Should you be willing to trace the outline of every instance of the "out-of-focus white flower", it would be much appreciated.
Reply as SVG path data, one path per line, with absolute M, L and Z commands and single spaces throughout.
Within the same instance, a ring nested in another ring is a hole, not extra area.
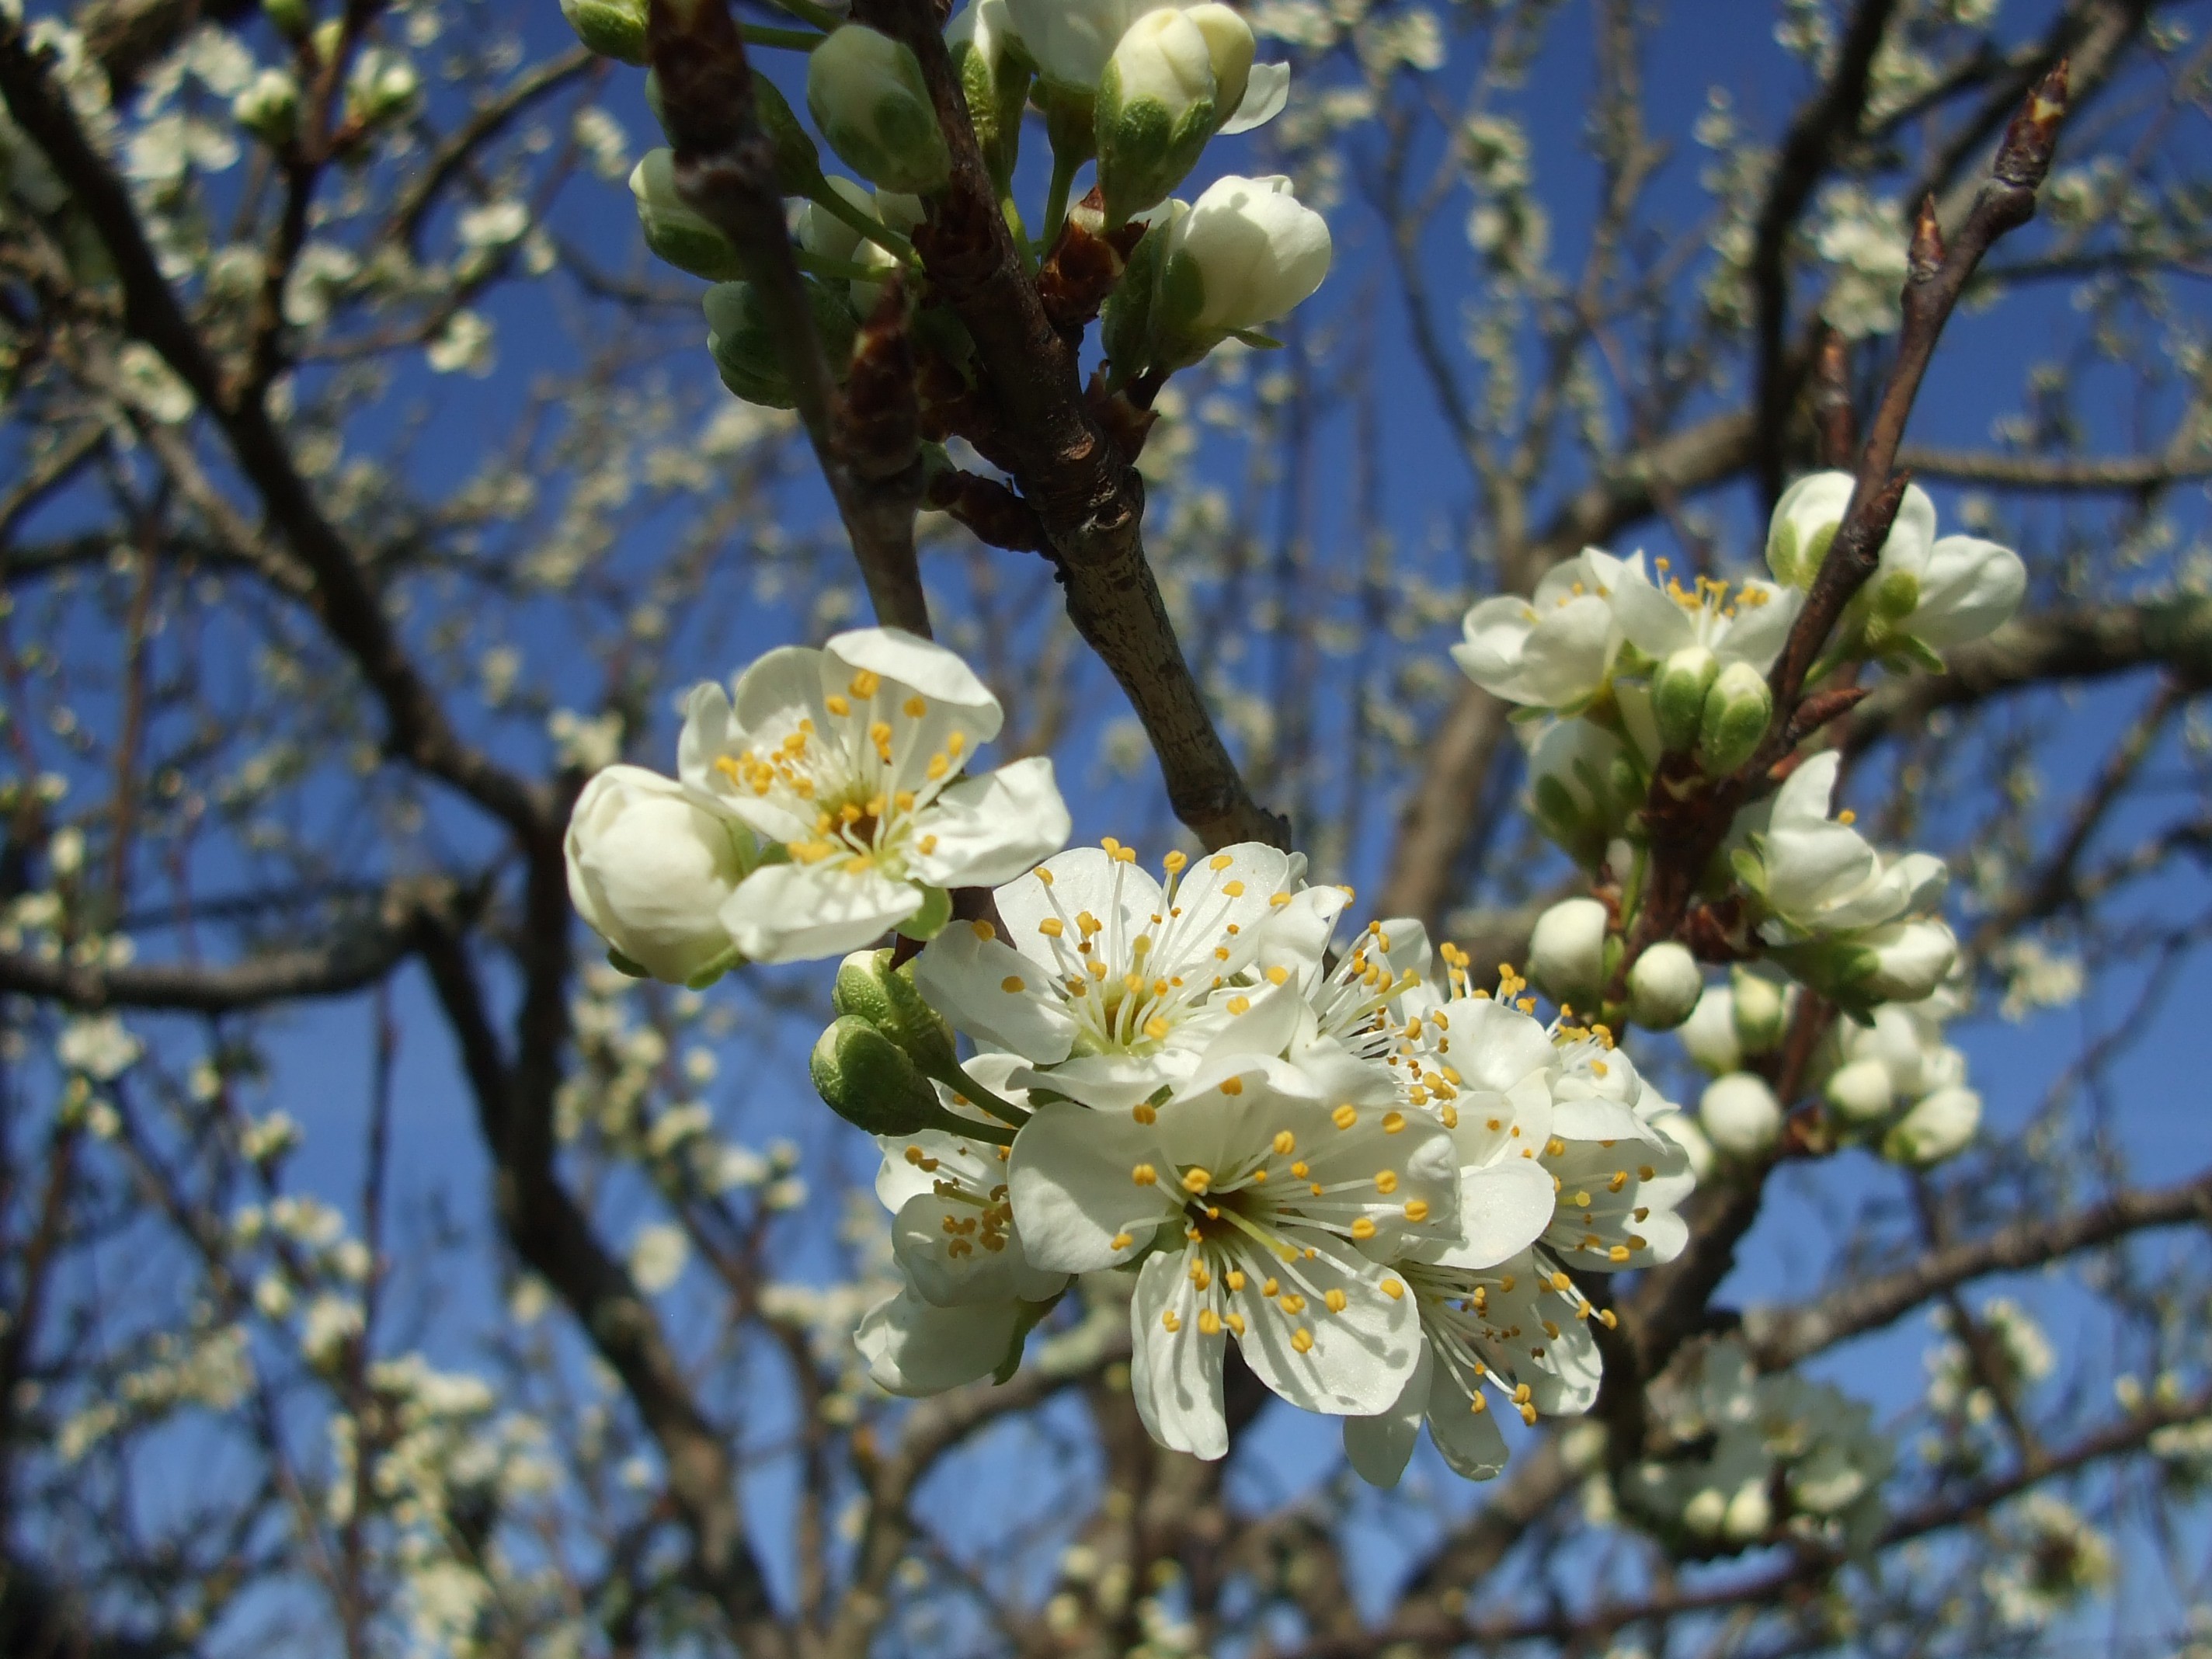
M 1947 1086 L 1933 1091 L 1917 1103 L 1889 1132 L 1881 1144 L 1884 1155 L 1895 1162 L 1924 1168 L 1954 1156 L 1970 1144 L 1978 1127 L 1982 1112 L 1982 1099 L 1977 1091 L 1962 1086 Z
M 641 1229 L 632 1240 L 628 1256 L 629 1272 L 639 1289 L 648 1295 L 659 1295 L 675 1285 L 690 1258 L 690 1243 L 682 1228 L 668 1224 L 655 1224 Z
M 1738 1160 L 1755 1158 L 1771 1149 L 1779 1138 L 1784 1121 L 1782 1107 L 1767 1082 L 1752 1073 L 1734 1073 L 1715 1079 L 1705 1091 L 1698 1107 L 1699 1125 L 1715 1149 Z
M 68 1067 L 99 1082 L 111 1082 L 135 1065 L 143 1054 L 143 1042 L 127 1030 L 118 1015 L 109 1014 L 72 1019 L 64 1028 L 56 1043 L 56 1056 Z

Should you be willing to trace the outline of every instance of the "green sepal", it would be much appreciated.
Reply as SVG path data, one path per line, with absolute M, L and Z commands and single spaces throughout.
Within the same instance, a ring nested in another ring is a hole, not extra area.
M 1255 349 L 1270 350 L 1285 349 L 1285 343 L 1255 329 L 1230 330 L 1229 337 Z
M 763 129 L 775 146 L 777 186 L 781 195 L 812 198 L 829 188 L 819 162 L 818 147 L 800 123 L 780 89 L 766 76 L 756 75 L 751 79 L 756 111 Z
M 1019 1302 L 1015 1327 L 1010 1339 L 1008 1349 L 991 1374 L 994 1385 L 1003 1385 L 1015 1375 L 1020 1365 L 1028 1336 L 1052 1311 L 1066 1294 L 1065 1289 L 1042 1302 Z
M 730 970 L 744 963 L 747 959 L 738 948 L 733 945 L 718 955 L 685 980 L 685 988 L 694 990 L 706 990 Z
M 605 955 L 610 966 L 627 976 L 638 979 L 647 979 L 653 977 L 647 969 L 613 947 L 609 945 Z
M 1766 878 L 1762 861 L 1749 849 L 1739 848 L 1729 850 L 1729 863 L 1737 880 L 1748 891 L 1764 900 L 1766 890 Z
M 901 936 L 924 944 L 941 932 L 951 915 L 951 901 L 949 890 L 933 886 L 923 889 L 923 903 L 919 910 L 898 925 L 896 930 Z

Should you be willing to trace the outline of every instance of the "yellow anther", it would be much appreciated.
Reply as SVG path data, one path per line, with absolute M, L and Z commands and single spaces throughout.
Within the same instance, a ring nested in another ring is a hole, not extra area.
M 1246 1328 L 1245 1322 L 1240 1313 L 1231 1310 L 1224 1316 L 1224 1322 L 1235 1334 L 1241 1338 L 1244 1334 Z
M 921 837 L 917 844 L 918 850 L 924 857 L 933 854 L 938 843 L 937 835 L 930 834 Z
M 1231 1269 L 1224 1274 L 1224 1283 L 1227 1290 L 1232 1292 L 1241 1291 L 1244 1288 L 1246 1282 L 1246 1276 L 1241 1270 Z
M 1214 954 L 1217 959 L 1223 962 L 1228 962 L 1231 958 L 1231 953 L 1226 946 L 1215 948 Z
M 1272 985 L 1279 987 L 1286 982 L 1289 976 L 1288 969 L 1279 965 L 1268 968 L 1266 971 L 1265 976 Z
M 1565 1143 L 1560 1137 L 1553 1136 L 1547 1139 L 1544 1149 L 1546 1156 L 1555 1157 L 1563 1156 L 1566 1150 Z
M 1109 1248 L 1117 1252 L 1130 1248 L 1134 1242 L 1133 1237 L 1127 1231 L 1119 1231 L 1109 1241 Z
M 1011 975 L 1005 977 L 1000 982 L 1002 991 L 1011 994 L 1023 992 L 1025 988 L 1025 982 L 1020 975 Z
M 1249 998 L 1240 995 L 1236 995 L 1227 1000 L 1225 1006 L 1229 1012 L 1233 1016 L 1240 1016 L 1248 1012 L 1251 1005 Z
M 851 709 L 848 701 L 842 695 L 831 694 L 825 700 L 825 706 L 831 714 L 842 718 L 849 715 Z
M 1539 1414 L 1536 1408 L 1531 1404 L 1523 1403 L 1518 1408 L 1524 1425 L 1533 1427 L 1538 1420 Z
M 1623 1190 L 1628 1179 L 1628 1172 L 1624 1170 L 1616 1171 L 1607 1183 L 1609 1191 L 1616 1194 Z
M 1152 1186 L 1158 1182 L 1157 1170 L 1150 1163 L 1139 1163 L 1133 1167 L 1131 1176 L 1133 1183 L 1141 1186 Z
M 1273 1298 L 1279 1291 L 1279 1282 L 1275 1279 L 1271 1277 L 1263 1281 L 1261 1292 L 1264 1297 Z
M 1578 1207 L 1589 1208 L 1592 1201 L 1591 1196 L 1587 1190 L 1578 1189 L 1574 1194 L 1571 1201 Z
M 1181 1179 L 1184 1189 L 1194 1194 L 1202 1194 L 1207 1191 L 1211 1184 L 1212 1177 L 1210 1172 L 1201 1167 L 1193 1167 L 1186 1171 Z
M 1293 896 L 1290 891 L 1279 891 L 1271 896 L 1270 902 L 1271 908 L 1282 908 L 1291 902 Z
M 951 769 L 950 758 L 941 751 L 930 757 L 926 768 L 927 776 L 933 781 L 939 781 L 947 775 Z
M 1310 1330 L 1301 1328 L 1294 1331 L 1291 1339 L 1291 1345 L 1296 1351 L 1302 1354 L 1310 1352 L 1314 1345 L 1314 1339 Z
M 1188 863 L 1188 855 L 1179 850 L 1171 850 L 1163 856 L 1163 867 L 1166 873 L 1173 875 L 1182 870 Z
M 1401 1132 L 1407 1124 L 1403 1113 L 1394 1110 L 1386 1113 L 1382 1121 L 1382 1127 L 1387 1134 L 1395 1134 Z
M 1172 1028 L 1165 1018 L 1156 1015 L 1146 1021 L 1143 1029 L 1146 1036 L 1156 1041 L 1164 1040 L 1170 1033 Z
M 1198 1328 L 1201 1334 L 1207 1335 L 1218 1335 L 1222 1328 L 1222 1319 L 1212 1308 L 1200 1310 L 1198 1320 Z
M 1048 917 L 1039 922 L 1039 932 L 1045 936 L 1054 938 L 1061 937 L 1064 933 L 1064 924 L 1059 917 Z
M 1244 884 L 1241 880 L 1232 880 L 1224 884 L 1223 890 L 1229 897 L 1241 897 L 1245 890 Z
M 1386 1278 L 1382 1283 L 1381 1286 L 1385 1295 L 1394 1301 L 1402 1298 L 1405 1290 L 1402 1282 L 1395 1278 Z
M 970 928 L 976 939 L 987 942 L 996 939 L 996 929 L 993 923 L 986 920 L 978 919 L 970 922 Z
M 1347 1130 L 1354 1125 L 1358 1119 L 1358 1109 L 1347 1102 L 1338 1106 L 1332 1113 L 1332 1121 L 1340 1130 Z
M 1287 1156 L 1294 1150 L 1296 1143 L 1293 1133 L 1286 1129 L 1277 1132 L 1273 1139 L 1273 1149 L 1277 1156 Z
M 1164 1312 L 1162 1317 L 1162 1323 L 1164 1329 L 1171 1334 L 1179 1332 L 1182 1322 L 1177 1314 L 1170 1309 Z
M 1416 1198 L 1407 1201 L 1403 1207 L 1405 1214 L 1409 1220 L 1417 1223 L 1424 1221 L 1430 1213 L 1430 1206 L 1426 1200 Z
M 1486 1411 L 1486 1402 L 1483 1395 L 1479 1392 L 1471 1396 L 1470 1409 L 1471 1414 L 1480 1414 Z
M 1157 1121 L 1158 1110 L 1149 1103 L 1140 1103 L 1132 1109 L 1132 1118 L 1139 1124 L 1149 1125 Z
M 1291 1164 L 1290 1172 L 1295 1178 L 1305 1179 L 1310 1172 L 1309 1166 L 1304 1160 L 1297 1160 Z
M 1386 1194 L 1395 1192 L 1399 1185 L 1399 1176 L 1395 1170 L 1384 1170 L 1377 1173 L 1374 1178 L 1375 1186 L 1378 1191 Z
M 1361 1216 L 1355 1218 L 1350 1228 L 1351 1236 L 1357 1240 L 1364 1241 L 1374 1237 L 1376 1231 L 1376 1224 L 1368 1217 Z
M 1223 1081 L 1219 1085 L 1220 1092 L 1225 1095 L 1233 1097 L 1241 1095 L 1243 1086 L 1242 1078 L 1231 1077 Z
M 919 695 L 908 697 L 902 706 L 902 712 L 909 718 L 918 719 L 923 716 L 927 711 L 927 703 Z
M 1610 1247 L 1607 1253 L 1609 1260 L 1616 1263 L 1622 1263 L 1630 1260 L 1633 1253 L 1625 1245 L 1616 1244 Z
M 1340 1288 L 1331 1288 L 1325 1293 L 1324 1301 L 1330 1312 L 1340 1314 L 1343 1312 L 1348 1304 L 1348 1299 L 1345 1292 Z
M 1208 868 L 1217 872 L 1229 867 L 1235 861 L 1230 854 L 1221 854 L 1216 855 L 1208 861 Z

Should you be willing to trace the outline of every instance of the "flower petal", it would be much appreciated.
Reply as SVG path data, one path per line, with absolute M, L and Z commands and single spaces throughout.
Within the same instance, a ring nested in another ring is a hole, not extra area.
M 1139 1124 L 1127 1115 L 1066 1103 L 1048 1103 L 1040 1108 L 1018 1134 L 1006 1170 L 1012 1202 L 1029 1257 L 1038 1267 L 1072 1273 L 1119 1265 L 1133 1258 L 1159 1225 L 1177 1215 L 1182 1194 L 1155 1127 Z M 1151 1169 L 1152 1181 L 1135 1179 L 1139 1165 Z
M 1241 1296 L 1237 1301 L 1248 1322 L 1239 1346 L 1255 1374 L 1280 1397 L 1307 1410 L 1337 1415 L 1370 1415 L 1390 1408 L 1418 1362 L 1421 1346 L 1415 1301 L 1394 1271 L 1370 1260 L 1326 1235 L 1308 1232 L 1299 1236 L 1314 1254 L 1298 1261 L 1277 1263 L 1255 1247 L 1245 1251 L 1247 1278 L 1257 1280 L 1273 1270 L 1297 1285 L 1304 1304 L 1296 1314 L 1284 1310 L 1284 1297 Z M 1331 1313 L 1326 1299 L 1332 1290 L 1343 1293 L 1343 1310 Z M 1401 1294 L 1393 1297 L 1382 1289 L 1385 1279 L 1401 1285 Z
M 757 870 L 723 902 L 720 918 L 743 953 L 756 962 L 778 963 L 838 957 L 867 945 L 921 908 L 921 894 L 909 884 L 891 880 L 872 867 L 856 872 L 848 869 L 843 860 L 835 857 L 808 865 L 770 865 Z
M 956 921 L 939 933 L 915 962 L 914 980 L 923 998 L 961 1030 L 1042 1065 L 1052 1065 L 1067 1057 L 1078 1024 L 1056 988 L 1031 959 L 994 937 L 986 937 L 980 927 Z
M 1369 1416 L 1349 1416 L 1343 1419 L 1343 1443 L 1347 1460 L 1362 1480 L 1380 1488 L 1396 1486 L 1415 1447 L 1431 1393 L 1433 1361 L 1427 1343 L 1422 1342 L 1419 1361 L 1395 1402 L 1386 1412 Z
M 907 1290 L 870 1310 L 860 1322 L 854 1338 L 873 1381 L 892 1394 L 911 1396 L 934 1395 L 992 1373 L 1005 1357 L 1018 1326 L 1022 1306 L 1013 1300 L 955 1308 L 935 1307 Z
M 1490 1167 L 1461 1171 L 1462 1241 L 1437 1251 L 1423 1250 L 1421 1255 L 1441 1265 L 1475 1269 L 1493 1267 L 1526 1249 L 1544 1233 L 1553 1218 L 1555 1196 L 1552 1176 L 1535 1163 L 1516 1160 Z
M 963 723 L 981 743 L 991 740 L 1000 731 L 1004 714 L 996 698 L 957 653 L 899 628 L 878 627 L 846 631 L 826 641 L 822 655 L 848 670 L 863 670 L 912 690 L 931 702 L 958 708 L 968 717 Z M 825 663 L 824 678 L 831 672 Z
M 931 852 L 909 851 L 908 866 L 921 878 L 935 886 L 990 886 L 1010 882 L 1064 846 L 1072 826 L 1069 813 L 1056 785 L 1051 759 L 1036 756 L 949 786 L 915 820 L 915 837 L 932 842 Z
M 1132 1389 L 1141 1420 L 1156 1443 L 1206 1460 L 1219 1459 L 1229 1449 L 1223 1378 L 1226 1335 L 1201 1330 L 1196 1315 L 1196 1300 L 1183 1253 L 1165 1250 L 1149 1258 L 1140 1270 L 1131 1306 L 1133 1349 L 1131 1368 Z M 1171 1316 L 1178 1328 L 1170 1332 L 1165 1322 Z

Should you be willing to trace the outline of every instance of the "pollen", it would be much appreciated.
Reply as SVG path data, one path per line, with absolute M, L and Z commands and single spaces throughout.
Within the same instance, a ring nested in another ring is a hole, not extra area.
M 1024 981 L 1018 975 L 1009 975 L 1000 981 L 1001 990 L 1010 994 L 1021 993 L 1026 988 Z
M 1347 1103 L 1338 1106 L 1332 1114 L 1332 1121 L 1341 1130 L 1350 1129 L 1358 1120 L 1357 1108 Z
M 1324 1303 L 1331 1313 L 1341 1315 L 1348 1304 L 1348 1298 L 1343 1290 L 1333 1287 L 1325 1293 Z
M 1207 1191 L 1212 1182 L 1212 1176 L 1209 1171 L 1200 1167 L 1193 1167 L 1186 1171 L 1182 1177 L 1182 1184 L 1185 1190 L 1194 1194 L 1202 1194 Z
M 1382 1121 L 1382 1126 L 1386 1134 L 1397 1134 L 1404 1129 L 1407 1121 L 1403 1114 L 1394 1110 L 1385 1114 Z
M 1430 1206 L 1426 1200 L 1416 1198 L 1409 1200 L 1403 1206 L 1405 1214 L 1409 1220 L 1418 1223 L 1425 1220 L 1430 1213 Z
M 1057 938 L 1063 936 L 1065 930 L 1063 921 L 1056 916 L 1045 919 L 1039 923 L 1039 933 L 1048 937 Z
M 1133 1237 L 1125 1231 L 1118 1232 L 1109 1240 L 1109 1248 L 1118 1252 L 1130 1248 L 1134 1242 Z
M 1385 1170 L 1377 1173 L 1374 1178 L 1375 1186 L 1378 1191 L 1386 1194 L 1395 1192 L 1399 1185 L 1399 1176 L 1395 1170 Z
M 1158 1173 L 1154 1166 L 1148 1163 L 1139 1163 L 1132 1167 L 1131 1176 L 1133 1183 L 1139 1186 L 1152 1186 L 1157 1183 Z

